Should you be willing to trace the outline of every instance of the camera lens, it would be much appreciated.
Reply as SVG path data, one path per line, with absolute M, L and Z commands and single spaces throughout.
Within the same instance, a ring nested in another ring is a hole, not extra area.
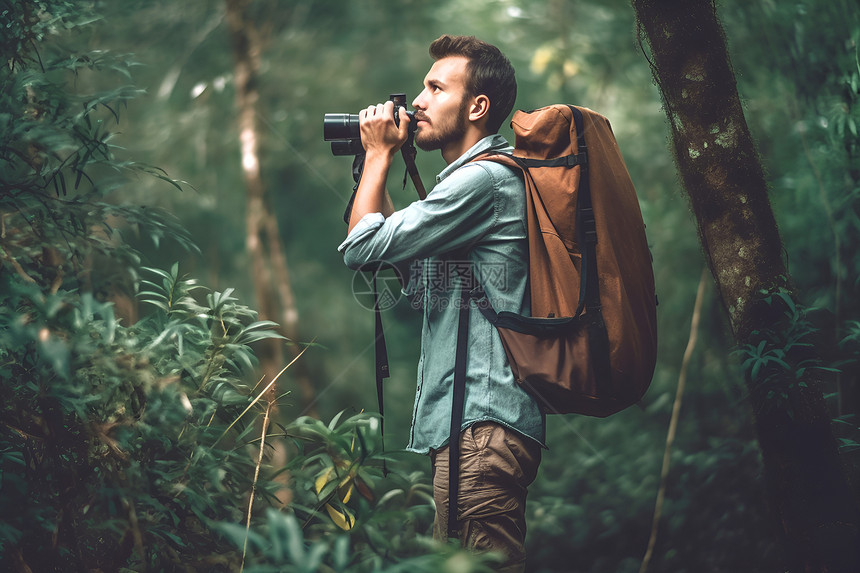
M 362 144 L 360 140 L 353 139 L 351 140 L 337 140 L 331 141 L 331 148 L 333 156 L 356 155 L 364 152 Z
M 359 118 L 357 114 L 331 113 L 324 115 L 324 141 L 360 139 Z

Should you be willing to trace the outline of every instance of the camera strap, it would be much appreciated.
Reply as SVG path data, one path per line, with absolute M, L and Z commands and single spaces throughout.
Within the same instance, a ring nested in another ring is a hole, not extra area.
M 383 383 L 384 379 L 390 377 L 387 349 L 382 321 L 377 284 L 377 274 L 380 269 L 375 269 L 373 273 L 373 298 L 375 318 L 375 366 L 377 397 L 380 416 L 380 435 L 382 451 L 385 452 L 384 439 L 384 416 Z M 387 477 L 388 473 L 387 465 L 384 457 L 383 459 L 383 475 Z
M 401 148 L 401 154 L 404 160 L 406 167 L 403 180 L 403 187 L 405 190 L 408 175 L 411 179 L 418 195 L 421 200 L 425 199 L 427 193 L 419 174 L 415 160 L 417 151 L 410 141 Z M 344 222 L 348 224 L 351 216 L 354 201 L 363 171 L 365 154 L 358 154 L 354 157 L 352 169 L 353 179 L 355 183 L 352 194 L 349 200 L 343 216 Z
M 352 193 L 345 210 L 343 217 L 344 223 L 349 224 L 353 206 L 364 167 L 365 154 L 361 153 L 362 154 L 356 154 L 353 159 L 352 172 L 353 179 L 355 183 L 353 188 Z
M 415 160 L 417 151 L 410 141 L 401 148 L 401 153 L 406 166 L 406 173 L 404 173 L 403 187 L 405 188 L 406 184 L 406 178 L 407 174 L 410 176 L 420 199 L 422 200 L 426 198 L 426 190 L 420 177 Z

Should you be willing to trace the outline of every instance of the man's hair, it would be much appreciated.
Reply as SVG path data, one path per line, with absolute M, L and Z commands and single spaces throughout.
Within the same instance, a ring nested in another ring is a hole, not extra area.
M 486 126 L 490 133 L 497 133 L 499 129 L 512 110 L 516 99 L 517 87 L 514 69 L 510 62 L 497 47 L 471 36 L 454 36 L 445 34 L 431 43 L 429 50 L 431 57 L 436 60 L 451 56 L 462 56 L 468 58 L 466 87 L 470 96 L 486 95 L 490 101 L 490 110 Z

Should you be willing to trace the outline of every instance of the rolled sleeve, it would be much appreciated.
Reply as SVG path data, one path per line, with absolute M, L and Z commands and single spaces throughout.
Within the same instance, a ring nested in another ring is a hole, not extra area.
M 362 217 L 338 248 L 337 250 L 344 255 L 344 262 L 350 269 L 355 270 L 365 261 L 358 260 L 349 253 L 358 254 L 354 251 L 350 251 L 349 247 L 354 244 L 363 240 L 377 231 L 384 224 L 385 219 L 382 213 L 369 213 Z

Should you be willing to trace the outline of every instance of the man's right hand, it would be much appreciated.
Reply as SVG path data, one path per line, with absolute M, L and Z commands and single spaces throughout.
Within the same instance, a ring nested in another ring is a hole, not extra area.
M 378 154 L 392 158 L 408 139 L 408 130 L 411 119 L 407 114 L 405 108 L 401 107 L 398 114 L 399 118 L 399 127 L 394 120 L 394 103 L 390 101 L 383 104 L 377 104 L 359 112 L 361 140 L 364 148 L 369 156 Z
M 361 218 L 368 213 L 380 213 L 386 218 L 394 212 L 392 202 L 385 188 L 386 179 L 395 155 L 407 140 L 410 119 L 402 106 L 399 113 L 399 127 L 394 121 L 394 103 L 389 101 L 384 104 L 369 107 L 359 113 L 359 120 L 362 143 L 366 152 L 363 171 L 356 194 L 348 228 L 348 232 L 352 230 Z

